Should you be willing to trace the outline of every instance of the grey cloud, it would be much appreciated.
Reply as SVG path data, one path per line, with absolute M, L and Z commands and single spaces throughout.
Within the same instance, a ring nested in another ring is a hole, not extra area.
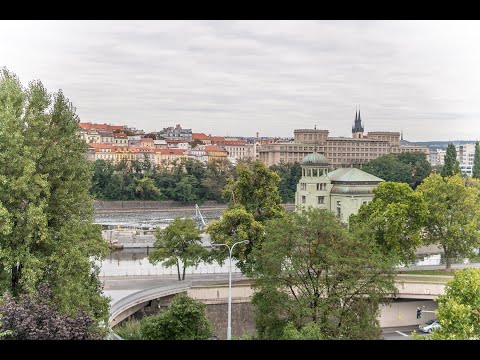
M 196 131 L 217 134 L 254 135 L 256 131 L 268 136 L 293 136 L 293 128 L 318 126 L 327 129 L 335 136 L 348 136 L 357 104 L 361 104 L 366 130 L 403 130 L 409 140 L 447 139 L 478 135 L 480 128 L 475 125 L 478 118 L 477 95 L 480 89 L 480 78 L 476 67 L 480 58 L 480 46 L 473 44 L 474 34 L 480 35 L 480 22 L 468 22 L 375 21 L 82 21 L 78 22 L 26 22 L 23 27 L 14 22 L 0 23 L 0 34 L 9 29 L 9 40 L 0 44 L 0 65 L 6 65 L 20 76 L 24 84 L 33 78 L 40 78 L 51 92 L 61 88 L 77 108 L 82 121 L 125 123 L 148 131 L 179 123 Z M 472 127 L 466 131 L 462 126 Z

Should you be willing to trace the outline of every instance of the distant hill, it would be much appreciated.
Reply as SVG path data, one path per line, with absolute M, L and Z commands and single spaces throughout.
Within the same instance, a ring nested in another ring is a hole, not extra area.
M 453 140 L 449 141 L 431 141 L 419 142 L 415 142 L 416 145 L 422 146 L 426 146 L 430 148 L 444 148 L 446 149 L 449 143 L 453 143 L 455 145 L 467 144 L 477 142 L 474 140 Z

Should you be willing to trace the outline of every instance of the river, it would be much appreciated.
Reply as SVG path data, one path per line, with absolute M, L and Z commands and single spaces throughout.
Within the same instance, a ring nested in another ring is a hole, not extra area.
M 148 262 L 148 255 L 152 248 L 125 248 L 120 250 L 112 250 L 109 256 L 99 263 L 101 269 L 100 276 L 124 276 L 177 274 L 176 267 L 165 268 L 160 265 L 153 265 Z M 147 211 L 137 212 L 129 212 L 97 214 L 95 217 L 96 223 L 101 224 L 106 227 L 115 227 L 118 225 L 132 227 L 149 227 L 153 228 L 157 226 L 164 227 L 166 226 L 177 217 L 195 217 L 195 211 L 177 211 L 174 210 L 166 212 L 151 212 Z M 416 258 L 415 262 L 409 265 L 421 266 L 432 265 L 445 265 L 445 260 L 442 252 L 430 249 L 423 253 L 419 253 Z M 228 273 L 228 267 L 224 264 L 223 266 L 216 263 L 212 264 L 201 263 L 197 268 L 187 268 L 187 274 L 198 273 Z M 219 210 L 208 210 L 202 211 L 202 215 L 206 223 L 220 217 L 223 209 Z M 468 259 L 458 259 L 455 263 L 469 263 Z M 236 266 L 232 266 L 232 271 L 236 273 L 240 271 Z

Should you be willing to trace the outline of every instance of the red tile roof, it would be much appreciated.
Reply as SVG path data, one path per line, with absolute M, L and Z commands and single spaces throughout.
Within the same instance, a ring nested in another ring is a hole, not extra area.
M 94 148 L 97 152 L 100 149 L 110 149 L 115 150 L 116 148 L 116 147 L 109 144 L 95 143 L 88 143 L 88 145 L 90 148 Z
M 203 133 L 192 133 L 192 139 L 195 140 L 210 140 L 210 137 Z
M 225 138 L 224 137 L 216 136 L 211 136 L 210 139 L 212 142 L 221 142 L 221 143 L 225 142 Z
M 226 152 L 226 150 L 221 147 L 213 145 L 208 145 L 204 147 L 204 150 L 208 152 Z
M 181 140 L 173 139 L 171 140 L 169 139 L 164 140 L 167 142 L 165 143 L 187 143 L 190 141 L 186 140 Z
M 97 124 L 88 122 L 86 123 L 81 123 L 79 124 L 82 129 L 89 130 L 93 129 L 96 130 L 108 130 L 112 131 L 117 130 L 124 130 L 125 128 L 125 126 L 119 126 L 104 124 Z
M 113 136 L 114 134 L 114 138 L 121 138 L 128 139 L 128 138 L 127 134 L 123 133 L 114 133 Z
M 155 151 L 155 153 L 158 153 L 166 155 L 171 154 L 175 154 L 180 155 L 185 154 L 186 150 L 182 149 L 151 149 Z

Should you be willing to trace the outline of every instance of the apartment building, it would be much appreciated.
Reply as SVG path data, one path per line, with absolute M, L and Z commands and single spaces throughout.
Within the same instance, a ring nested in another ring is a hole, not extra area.
M 184 129 L 179 125 L 181 124 L 178 124 L 174 127 L 169 127 L 165 128 L 161 131 L 160 131 L 156 134 L 164 139 L 179 140 L 184 140 L 191 141 L 192 139 L 192 129 Z
M 446 154 L 446 150 L 440 149 L 433 149 L 435 150 L 431 150 L 429 154 L 429 161 L 431 165 L 443 165 L 444 163 L 444 159 Z
M 331 168 L 354 167 L 360 167 L 370 161 L 380 156 L 392 153 L 397 153 L 417 151 L 427 154 L 429 153 L 428 148 L 412 145 L 407 146 L 401 145 L 400 132 L 391 132 L 377 131 L 364 134 L 364 129 L 361 123 L 361 117 L 360 112 L 355 114 L 355 121 L 352 130 L 352 137 L 329 137 L 329 131 L 318 129 L 298 129 L 294 130 L 294 139 L 289 141 L 281 140 L 271 143 L 262 144 L 259 150 L 259 159 L 269 166 L 283 162 L 301 162 L 306 155 L 316 152 L 323 154 L 328 160 Z
M 225 140 L 223 147 L 227 152 L 227 158 L 232 164 L 236 164 L 239 160 L 250 159 L 254 160 L 256 156 L 255 151 L 255 144 L 249 143 L 245 141 L 240 140 L 236 141 L 229 141 Z

